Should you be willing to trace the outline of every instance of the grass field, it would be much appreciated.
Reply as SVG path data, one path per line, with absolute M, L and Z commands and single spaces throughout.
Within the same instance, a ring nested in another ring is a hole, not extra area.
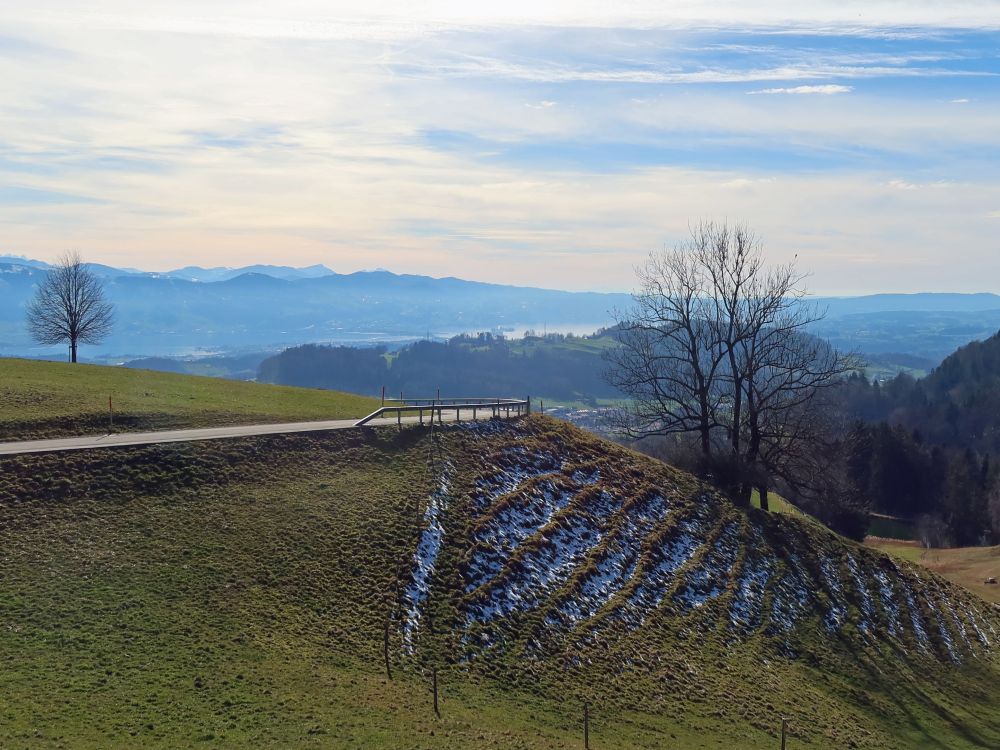
M 0 746 L 5 748 L 256 747 L 576 748 L 582 735 L 580 708 L 442 665 L 440 720 L 432 714 L 429 676 L 397 663 L 391 683 L 382 672 L 381 635 L 401 561 L 409 558 L 415 539 L 419 507 L 434 482 L 428 468 L 428 439 L 416 430 L 382 430 L 319 436 L 275 437 L 79 453 L 12 457 L 0 460 L 0 647 L 5 666 L 0 672 Z M 634 711 L 611 714 L 595 704 L 591 738 L 597 748 L 652 747 L 671 735 L 686 747 L 723 747 L 728 730 L 704 731 L 704 719 L 684 722 Z
M 400 589 L 426 524 L 422 518 L 444 462 L 453 467 L 454 503 L 436 575 L 444 582 L 464 563 L 471 523 L 460 514 L 484 467 L 506 450 L 560 449 L 568 461 L 598 465 L 610 488 L 657 487 L 670 492 L 678 514 L 703 503 L 694 479 L 550 419 L 533 417 L 522 436 L 481 438 L 467 430 L 381 429 L 0 458 L 0 734 L 0 748 L 260 747 L 375 748 L 581 748 L 582 701 L 591 703 L 593 748 L 776 748 L 781 714 L 792 718 L 789 748 L 865 747 L 897 750 L 995 747 L 1000 737 L 989 710 L 1000 697 L 992 658 L 969 659 L 960 667 L 907 657 L 897 647 L 816 635 L 736 640 L 725 615 L 729 594 L 683 617 L 667 605 L 640 630 L 573 647 L 556 658 L 538 658 L 529 648 L 541 615 L 518 621 L 526 634 L 483 662 L 457 657 L 466 649 L 456 613 L 463 588 L 438 586 L 426 608 L 427 632 L 417 652 L 407 657 L 395 624 L 391 642 L 392 682 L 383 675 L 383 626 L 398 613 Z M 719 527 L 752 519 L 777 544 L 793 539 L 802 556 L 841 545 L 835 537 L 788 514 L 747 513 L 728 506 L 717 509 Z M 429 667 L 440 667 L 442 718 L 431 712 Z M 810 615 L 808 633 L 820 632 L 819 615 Z
M 872 547 L 918 564 L 967 589 L 989 601 L 1000 604 L 1000 585 L 986 585 L 983 581 L 992 576 L 1000 580 L 1000 546 L 986 547 L 974 547 L 926 550 L 919 543 L 885 539 L 869 538 L 866 543 Z
M 0 358 L 0 440 L 10 440 L 101 433 L 109 431 L 109 396 L 114 410 L 114 430 L 130 431 L 273 422 L 347 418 L 364 416 L 379 406 L 377 400 L 343 393 L 104 366 Z

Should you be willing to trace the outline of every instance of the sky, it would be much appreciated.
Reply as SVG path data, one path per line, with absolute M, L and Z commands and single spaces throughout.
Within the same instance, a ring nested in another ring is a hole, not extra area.
M 634 269 L 649 252 L 680 244 L 699 220 L 746 221 L 775 263 L 795 259 L 820 294 L 929 291 L 1000 292 L 1000 4 L 996 0 L 784 2 L 678 1 L 473 2 L 157 1 L 0 0 L 0 252 L 50 260 L 71 249 L 96 262 L 161 271 L 188 265 L 325 264 L 341 273 L 370 268 L 556 288 L 628 291 L 634 287 Z

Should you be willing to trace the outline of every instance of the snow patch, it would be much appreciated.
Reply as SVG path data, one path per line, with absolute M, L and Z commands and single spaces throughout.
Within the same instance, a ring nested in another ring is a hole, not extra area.
M 888 623 L 888 631 L 892 637 L 898 636 L 900 632 L 900 609 L 899 605 L 895 599 L 894 591 L 890 580 L 887 574 L 882 570 L 878 570 L 874 573 L 874 577 L 878 586 L 880 601 Z
M 739 550 L 738 523 L 730 523 L 724 527 L 710 550 L 701 561 L 699 567 L 690 573 L 683 588 L 674 595 L 674 600 L 688 609 L 698 608 L 722 593 L 730 580 Z
M 846 560 L 849 571 L 860 599 L 861 619 L 857 626 L 863 633 L 868 634 L 874 621 L 874 606 L 872 597 L 857 560 L 851 555 L 847 553 Z
M 668 514 L 668 506 L 663 496 L 655 495 L 625 508 L 619 524 L 612 533 L 593 570 L 585 575 L 575 594 L 561 605 L 559 611 L 572 623 L 591 618 L 632 578 L 637 565 L 642 546 L 651 532 Z
M 683 521 L 678 524 L 678 531 L 662 544 L 656 552 L 657 562 L 646 572 L 642 581 L 632 593 L 621 615 L 633 628 L 643 624 L 648 613 L 656 609 L 661 603 L 669 589 L 676 571 L 689 561 L 704 544 L 704 514 Z
M 414 636 L 418 628 L 421 617 L 421 608 L 430 593 L 430 581 L 443 540 L 444 530 L 441 520 L 443 513 L 447 510 L 450 493 L 450 485 L 454 472 L 452 464 L 446 463 L 439 481 L 439 487 L 430 495 L 423 519 L 424 527 L 421 533 L 414 556 L 411 581 L 404 592 L 404 597 L 407 602 L 403 627 L 403 638 L 404 648 L 412 653 Z
M 901 575 L 899 580 L 902 591 L 910 613 L 911 626 L 922 650 L 927 651 L 929 646 L 929 639 L 920 610 L 916 602 L 914 594 L 907 581 Z
M 748 554 L 744 560 L 742 571 L 737 583 L 729 612 L 730 623 L 733 628 L 749 632 L 759 627 L 762 619 L 763 601 L 767 591 L 767 585 L 773 573 L 776 561 L 773 555 L 753 556 Z
M 977 638 L 982 645 L 988 649 L 991 645 L 990 641 L 981 625 L 981 623 L 974 610 L 967 605 L 963 605 L 962 609 L 965 615 L 965 619 L 971 624 Z
M 527 482 L 534 478 L 558 472 L 560 464 L 554 456 L 545 452 L 532 453 L 522 446 L 505 449 L 492 467 L 493 471 L 490 475 L 478 479 L 476 483 L 478 491 L 475 500 L 480 509 L 484 509 L 501 496 L 517 491 Z
M 844 590 L 835 563 L 828 555 L 822 553 L 818 555 L 819 559 L 821 575 L 829 596 L 830 604 L 828 611 L 824 618 L 824 624 L 829 632 L 835 632 L 841 628 L 846 618 L 847 609 L 844 603 Z
M 773 634 L 777 632 L 788 632 L 794 627 L 810 600 L 809 587 L 802 573 L 802 564 L 800 559 L 795 553 L 790 553 L 787 557 L 785 562 L 786 570 L 774 586 L 774 594 L 770 614 L 771 624 L 768 629 L 768 633 Z
M 958 663 L 962 660 L 956 650 L 953 638 L 945 623 L 940 610 L 935 606 L 935 602 L 928 596 L 925 595 L 924 600 L 926 607 L 931 614 L 937 626 L 938 631 L 942 641 L 952 661 Z
M 551 528 L 546 528 L 538 545 L 528 549 L 509 567 L 510 573 L 494 581 L 488 592 L 469 605 L 467 616 L 469 622 L 488 622 L 498 617 L 505 617 L 515 612 L 527 611 L 536 608 L 546 596 L 568 580 L 572 572 L 601 540 L 603 523 L 614 510 L 615 498 L 602 491 L 595 499 L 589 499 L 585 508 L 556 520 Z
M 557 512 L 568 506 L 575 496 L 574 492 L 558 488 L 552 481 L 545 481 L 529 492 L 513 498 L 484 523 L 475 536 L 476 547 L 466 573 L 466 591 L 470 592 L 483 585 L 500 573 L 518 547 L 550 522 Z

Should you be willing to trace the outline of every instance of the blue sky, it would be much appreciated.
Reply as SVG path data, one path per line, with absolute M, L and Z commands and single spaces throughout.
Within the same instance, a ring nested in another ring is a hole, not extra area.
M 649 251 L 683 241 L 689 225 L 701 219 L 743 220 L 753 225 L 776 263 L 797 257 L 818 293 L 938 290 L 1000 292 L 1000 9 L 996 2 L 828 2 L 530 2 L 335 3 L 300 0 L 246 4 L 217 0 L 138 4 L 112 0 L 87 4 L 49 0 L 31 6 L 0 0 L 0 251 L 48 259 L 75 248 L 93 261 L 161 270 L 185 265 L 326 264 L 340 271 L 374 268 L 579 289 L 628 290 L 634 267 Z

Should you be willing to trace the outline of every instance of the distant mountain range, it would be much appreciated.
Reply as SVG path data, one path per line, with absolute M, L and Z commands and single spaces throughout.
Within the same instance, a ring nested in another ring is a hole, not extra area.
M 273 265 L 257 265 L 235 268 L 190 266 L 163 273 L 93 264 L 89 267 L 105 280 L 107 293 L 116 306 L 118 323 L 115 333 L 103 346 L 87 348 L 85 356 L 176 355 L 226 351 L 275 350 L 302 343 L 392 343 L 480 330 L 506 330 L 518 334 L 526 328 L 584 332 L 612 323 L 614 310 L 627 310 L 631 300 L 628 294 L 559 291 L 445 278 L 397 274 L 383 270 L 338 274 L 322 264 L 301 268 Z M 1000 296 L 993 294 L 920 293 L 818 298 L 828 315 L 814 330 L 839 346 L 870 353 L 889 352 L 911 355 L 936 363 L 967 342 L 986 338 L 1000 329 Z M 26 335 L 23 311 L 48 263 L 24 258 L 0 255 L 0 355 L 40 355 L 60 353 L 35 347 Z
M 118 323 L 114 335 L 100 347 L 88 347 L 87 355 L 176 355 L 226 350 L 273 349 L 308 342 L 364 343 L 409 341 L 425 337 L 447 337 L 463 331 L 544 329 L 591 331 L 612 321 L 611 310 L 628 306 L 628 295 L 557 291 L 443 278 L 396 274 L 383 270 L 338 274 L 320 265 L 302 269 L 277 266 L 255 266 L 239 269 L 205 269 L 190 267 L 167 273 L 150 273 L 95 264 L 89 267 L 104 279 L 107 294 L 116 307 Z M 34 348 L 26 334 L 23 309 L 49 265 L 40 262 L 0 256 L 0 354 L 36 355 L 53 351 Z

